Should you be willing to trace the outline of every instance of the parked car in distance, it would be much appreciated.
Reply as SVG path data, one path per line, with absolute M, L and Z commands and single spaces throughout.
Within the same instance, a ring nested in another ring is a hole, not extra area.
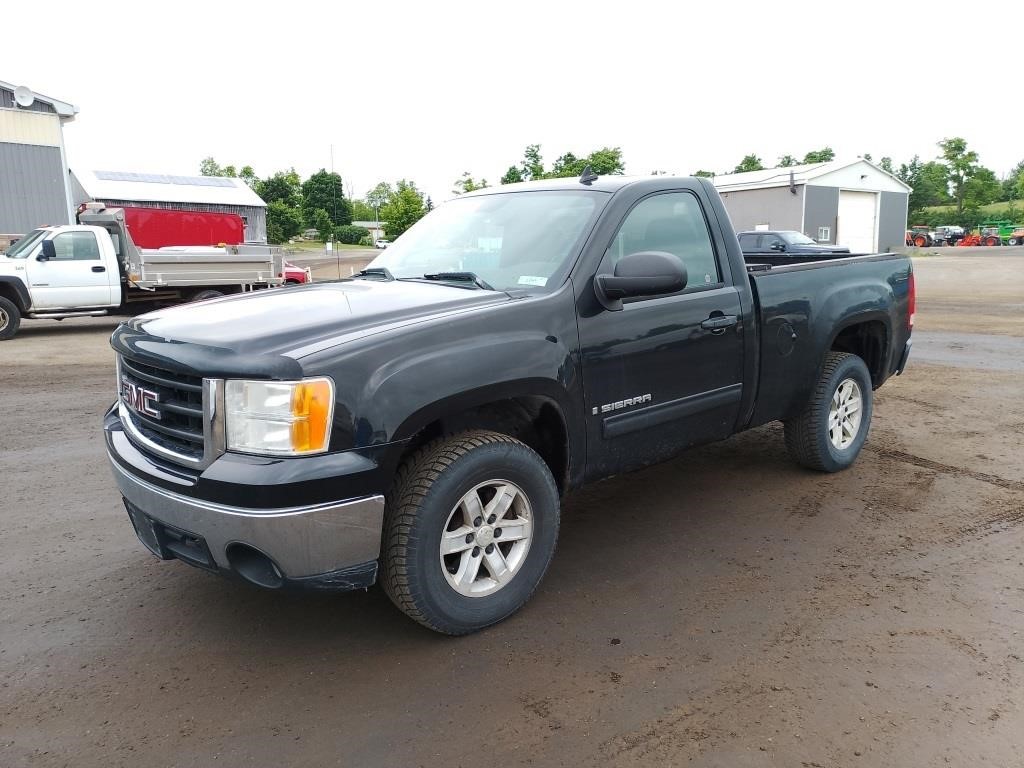
M 378 249 L 386 249 L 390 245 L 390 241 L 386 239 L 377 239 L 374 243 L 374 247 Z
M 826 254 L 850 254 L 850 248 L 827 244 L 822 245 L 800 232 L 784 230 L 782 231 L 748 231 L 738 233 L 738 239 L 743 254 L 754 253 Z
M 832 473 L 852 465 L 869 435 L 874 390 L 907 367 L 916 298 L 912 262 L 902 254 L 833 257 L 830 253 L 744 257 L 719 194 L 708 179 L 660 177 L 585 176 L 495 187 L 462 195 L 425 217 L 354 277 L 293 290 L 263 291 L 141 315 L 120 325 L 112 336 L 118 394 L 103 423 L 108 458 L 137 536 L 152 553 L 272 589 L 351 590 L 379 582 L 397 607 L 432 630 L 457 635 L 481 629 L 513 614 L 537 588 L 556 549 L 562 496 L 586 483 L 628 472 L 770 421 L 784 422 L 784 440 L 767 431 L 759 436 L 806 468 Z M 688 497 L 685 467 L 680 466 L 679 511 L 708 501 Z M 624 525 L 659 526 L 657 517 L 631 509 Z M 887 409 L 888 429 L 899 429 L 899 409 Z
M 311 269 L 308 267 L 303 268 L 286 261 L 283 264 L 283 271 L 279 276 L 284 278 L 285 284 L 301 284 L 313 282 L 312 278 Z

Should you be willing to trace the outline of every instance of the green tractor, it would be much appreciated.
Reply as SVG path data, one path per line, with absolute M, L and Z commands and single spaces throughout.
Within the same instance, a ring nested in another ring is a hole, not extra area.
M 985 220 L 979 226 L 979 232 L 983 245 L 1016 245 L 1022 243 L 1019 232 L 1021 225 L 1008 220 Z

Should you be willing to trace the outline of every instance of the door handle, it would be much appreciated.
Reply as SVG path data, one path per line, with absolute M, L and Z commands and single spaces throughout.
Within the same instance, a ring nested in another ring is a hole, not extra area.
M 709 330 L 714 334 L 719 335 L 725 332 L 727 328 L 737 325 L 738 321 L 738 317 L 733 315 L 714 315 L 701 322 L 701 329 Z
M 106 271 L 106 268 L 103 266 L 92 266 L 91 271 L 95 273 L 101 273 Z

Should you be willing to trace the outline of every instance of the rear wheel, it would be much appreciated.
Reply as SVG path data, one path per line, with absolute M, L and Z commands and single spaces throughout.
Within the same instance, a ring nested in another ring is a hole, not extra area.
M 985 239 L 985 245 L 992 247 L 1000 245 L 1000 240 L 996 237 L 992 236 Z
M 471 431 L 428 444 L 403 464 L 394 487 L 387 497 L 382 562 L 382 585 L 391 600 L 410 617 L 433 630 L 450 635 L 467 634 L 499 622 L 519 609 L 532 594 L 546 571 L 554 551 L 559 525 L 559 495 L 550 471 L 539 455 L 516 439 L 491 431 Z
M 918 247 L 926 247 L 927 241 L 925 237 L 921 236 L 917 236 L 914 240 L 914 244 Z
M 1017 238 L 1009 238 L 1008 243 L 1008 245 L 1013 246 L 1020 244 L 1021 241 Z
M 801 414 L 785 423 L 785 440 L 788 452 L 797 463 L 818 471 L 834 472 L 847 468 L 855 461 L 867 437 L 873 410 L 873 394 L 869 370 L 861 358 L 847 353 L 829 352 L 820 378 L 809 403 Z
M 0 341 L 5 340 L 9 340 L 15 336 L 20 326 L 21 314 L 16 304 L 4 297 L 0 297 Z

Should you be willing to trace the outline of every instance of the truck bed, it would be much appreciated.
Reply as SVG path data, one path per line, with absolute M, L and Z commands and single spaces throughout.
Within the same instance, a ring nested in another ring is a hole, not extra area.
M 279 284 L 283 281 L 279 276 L 283 268 L 281 255 L 269 246 L 230 246 L 226 248 L 206 247 L 168 247 L 157 249 L 138 249 L 138 264 L 132 264 L 136 277 L 131 281 L 141 287 L 152 288 L 170 285 L 200 285 Z
M 754 296 L 759 332 L 759 375 L 754 409 L 749 422 L 750 426 L 790 417 L 799 411 L 807 401 L 822 363 L 820 349 L 831 349 L 834 340 L 844 328 L 859 322 L 881 323 L 888 341 L 879 351 L 878 372 L 873 383 L 877 388 L 895 369 L 911 330 L 906 324 L 911 266 L 909 259 L 900 254 L 884 253 L 836 258 L 822 258 L 813 254 L 807 261 L 794 262 L 793 257 L 783 266 L 747 264 L 748 276 Z M 850 315 L 849 308 L 856 307 L 856 314 Z

